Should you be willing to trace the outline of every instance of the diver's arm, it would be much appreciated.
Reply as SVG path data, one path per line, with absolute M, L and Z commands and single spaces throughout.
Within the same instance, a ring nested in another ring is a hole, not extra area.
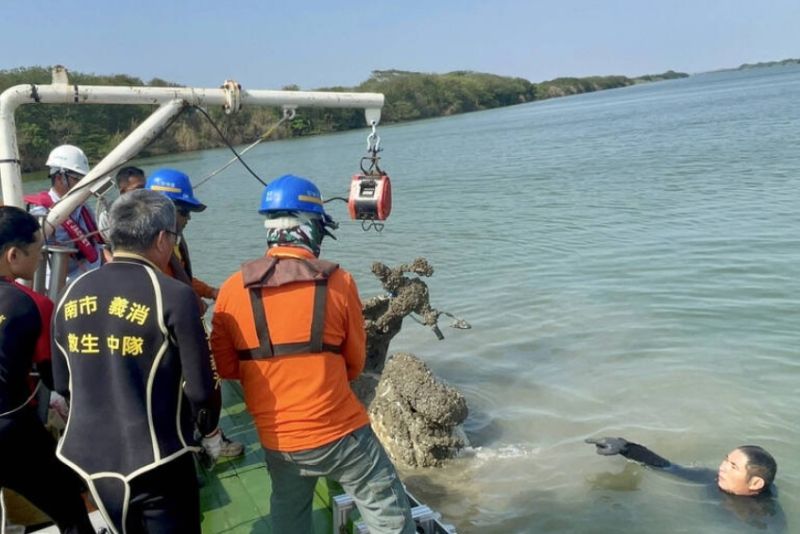
M 631 442 L 626 442 L 626 444 L 618 453 L 628 459 L 633 460 L 648 466 L 661 469 L 675 467 L 670 461 L 662 457 L 645 447 L 639 444 Z
M 596 445 L 596 452 L 601 455 L 611 455 L 620 454 L 626 458 L 663 471 L 669 474 L 692 482 L 705 483 L 715 482 L 717 472 L 704 468 L 685 467 L 671 462 L 650 450 L 642 445 L 628 441 L 622 438 L 605 437 L 597 439 L 587 439 L 586 442 Z

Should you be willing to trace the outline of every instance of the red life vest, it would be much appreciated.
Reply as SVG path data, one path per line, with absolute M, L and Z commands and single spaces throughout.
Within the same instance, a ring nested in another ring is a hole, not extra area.
M 86 206 L 82 205 L 79 209 L 79 215 L 87 230 L 86 233 L 71 217 L 67 217 L 65 221 L 61 223 L 61 227 L 65 230 L 71 240 L 78 249 L 79 253 L 90 263 L 94 263 L 98 259 L 98 254 L 95 245 L 104 243 L 103 239 L 97 231 L 97 227 L 93 218 L 90 212 Z M 50 209 L 55 203 L 47 190 L 37 193 L 24 196 L 26 203 Z

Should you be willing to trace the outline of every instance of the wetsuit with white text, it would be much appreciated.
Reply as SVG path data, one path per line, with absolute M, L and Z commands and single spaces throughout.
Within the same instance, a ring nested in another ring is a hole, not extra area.
M 200 531 L 197 481 L 190 452 L 197 449 L 192 437 L 195 426 L 204 434 L 217 427 L 220 405 L 219 391 L 196 299 L 191 287 L 169 277 L 141 256 L 116 252 L 113 261 L 78 278 L 62 295 L 53 318 L 54 374 L 56 389 L 71 396 L 69 421 L 57 455 L 85 478 L 102 511 L 117 533 L 132 531 L 196 533 Z

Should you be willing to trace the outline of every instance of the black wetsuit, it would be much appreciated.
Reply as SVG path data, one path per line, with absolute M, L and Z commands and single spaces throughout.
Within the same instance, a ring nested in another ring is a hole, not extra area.
M 785 531 L 785 516 L 777 498 L 777 490 L 773 484 L 766 490 L 756 496 L 742 496 L 729 494 L 719 489 L 717 481 L 718 472 L 707 468 L 693 467 L 687 467 L 675 464 L 637 443 L 628 442 L 620 452 L 622 456 L 688 481 L 704 485 L 708 490 L 708 494 L 715 499 L 720 499 L 723 508 L 732 512 L 741 520 L 752 526 L 762 529 L 769 528 L 775 531 Z
M 217 427 L 220 405 L 219 391 L 195 296 L 191 287 L 169 277 L 137 255 L 115 254 L 114 261 L 77 279 L 63 294 L 54 315 L 53 336 L 54 349 L 53 372 L 57 390 L 70 394 L 71 401 L 68 425 L 58 451 L 59 457 L 80 473 L 87 481 L 101 510 L 117 532 L 200 532 L 198 487 L 190 452 L 196 450 L 193 435 L 195 425 L 205 434 Z
M 64 533 L 93 533 L 81 494 L 82 485 L 77 475 L 55 457 L 56 442 L 43 426 L 31 404 L 33 394 L 28 379 L 34 361 L 45 376 L 50 361 L 49 326 L 53 305 L 49 300 L 12 281 L 0 277 L 0 487 L 9 488 L 21 494 L 52 518 Z

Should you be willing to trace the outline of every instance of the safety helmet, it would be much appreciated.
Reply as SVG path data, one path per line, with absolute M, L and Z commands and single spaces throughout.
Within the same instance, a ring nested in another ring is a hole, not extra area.
M 322 197 L 316 185 L 308 179 L 292 175 L 284 175 L 270 182 L 263 191 L 260 206 L 259 213 L 264 214 L 293 211 L 317 214 L 321 217 L 325 216 Z
M 268 220 L 266 226 L 270 226 L 269 219 L 280 218 L 289 215 L 291 219 L 294 214 L 301 213 L 317 221 L 321 232 L 320 238 L 325 235 L 336 239 L 330 230 L 338 228 L 338 224 L 325 211 L 320 191 L 311 180 L 293 175 L 285 175 L 271 181 L 265 188 L 262 194 L 259 213 L 267 216 Z
M 80 174 L 84 176 L 89 173 L 89 162 L 84 152 L 79 148 L 73 145 L 65 144 L 57 147 L 51 151 L 46 162 L 46 166 L 51 168 L 50 174 L 52 175 L 65 170 Z
M 194 197 L 193 190 L 190 179 L 185 173 L 174 169 L 162 168 L 152 173 L 147 179 L 145 188 L 154 191 L 159 192 L 169 198 L 175 203 L 186 207 L 191 211 L 199 212 L 205 210 L 207 207 Z

